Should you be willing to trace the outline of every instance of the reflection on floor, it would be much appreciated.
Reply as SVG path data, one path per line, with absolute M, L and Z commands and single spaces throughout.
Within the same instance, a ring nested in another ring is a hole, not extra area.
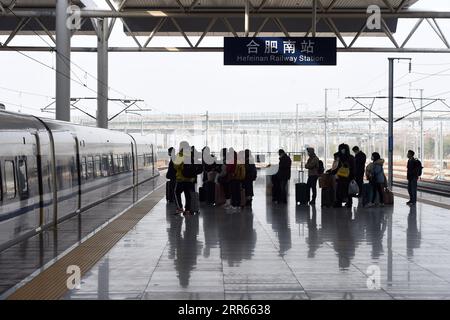
M 221 208 L 215 208 L 203 205 L 199 216 L 182 217 L 173 215 L 174 208 L 163 200 L 131 231 L 82 279 L 81 287 L 66 294 L 65 299 L 419 299 L 423 298 L 450 299 L 450 227 L 449 210 L 421 204 L 414 208 L 406 207 L 404 198 L 396 198 L 396 206 L 382 208 L 322 209 L 319 202 L 316 208 L 295 206 L 292 193 L 288 205 L 274 205 L 266 199 L 263 181 L 255 187 L 255 199 L 253 208 L 229 214 Z
M 136 201 L 146 195 L 153 190 L 159 185 L 164 182 L 162 176 L 144 183 L 134 190 L 128 190 L 94 207 L 59 224 L 57 229 L 50 228 L 11 247 L 0 253 L 0 299 L 7 298 L 24 279 L 31 278 L 31 275 L 40 271 L 46 264 L 50 264 L 56 259 L 93 232 L 112 219 Z

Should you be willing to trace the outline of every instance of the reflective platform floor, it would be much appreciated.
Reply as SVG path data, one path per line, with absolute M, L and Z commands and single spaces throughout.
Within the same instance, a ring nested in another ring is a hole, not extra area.
M 80 288 L 68 291 L 63 299 L 450 299 L 450 210 L 422 203 L 415 208 L 408 207 L 404 198 L 396 197 L 395 207 L 373 208 L 367 209 L 359 207 L 356 199 L 353 209 L 329 209 L 320 207 L 320 193 L 316 207 L 295 206 L 295 199 L 292 191 L 287 205 L 275 205 L 266 197 L 263 176 L 256 185 L 253 208 L 232 213 L 223 209 L 202 205 L 200 215 L 184 217 L 174 215 L 174 207 L 162 200 L 130 231 L 82 278 Z

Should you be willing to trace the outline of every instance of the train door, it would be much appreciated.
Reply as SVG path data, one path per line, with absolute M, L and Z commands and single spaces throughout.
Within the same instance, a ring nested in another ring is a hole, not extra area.
M 76 166 L 75 166 L 74 181 L 76 185 L 75 188 L 77 191 L 77 210 L 78 212 L 81 208 L 81 173 L 82 169 L 81 168 L 80 151 L 81 141 L 76 137 L 74 137 L 75 141 L 75 162 Z
M 33 135 L 35 136 L 36 142 L 36 158 L 37 178 L 39 206 L 39 226 L 43 226 L 45 224 L 44 205 L 44 197 L 43 182 L 44 180 L 43 173 L 42 154 L 39 133 L 34 133 Z

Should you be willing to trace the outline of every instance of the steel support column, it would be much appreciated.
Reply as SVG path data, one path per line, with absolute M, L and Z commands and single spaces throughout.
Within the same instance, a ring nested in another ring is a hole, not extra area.
M 394 110 L 393 112 L 394 106 L 394 58 L 388 58 L 389 62 L 389 91 L 388 114 L 388 187 L 391 188 L 393 187 L 393 154 L 394 148 L 393 143 L 394 143 L 393 139 L 394 117 Z
M 315 37 L 316 37 L 317 21 L 317 0 L 312 0 L 312 36 Z
M 245 37 L 248 37 L 249 35 L 250 30 L 249 27 L 249 23 L 250 5 L 250 1 L 248 0 L 246 0 L 245 5 L 245 27 L 244 25 L 245 31 Z
M 56 87 L 56 120 L 70 121 L 70 86 L 71 78 L 70 67 L 71 59 L 70 61 L 71 41 L 70 42 L 71 35 L 71 30 L 65 25 L 68 17 L 67 10 L 69 4 L 69 0 L 57 0 L 56 5 Z
M 108 29 L 108 19 L 100 19 L 98 23 L 98 39 L 97 62 L 97 69 L 98 74 L 97 77 L 97 127 L 104 128 L 108 128 Z
M 420 129 L 419 148 L 420 148 L 419 152 L 419 156 L 421 161 L 424 162 L 425 158 L 424 145 L 424 136 L 423 138 L 424 132 L 424 122 L 423 111 L 423 93 L 424 89 L 420 89 Z

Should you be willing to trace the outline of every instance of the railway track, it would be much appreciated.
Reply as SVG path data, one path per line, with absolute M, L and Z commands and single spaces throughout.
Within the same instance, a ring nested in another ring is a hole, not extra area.
M 418 185 L 418 191 L 420 191 L 429 193 L 437 195 L 449 197 L 450 195 L 450 182 L 435 180 L 437 181 L 423 180 L 419 180 Z M 403 188 L 407 188 L 407 181 L 405 180 L 397 180 L 395 181 L 394 182 L 394 186 Z

